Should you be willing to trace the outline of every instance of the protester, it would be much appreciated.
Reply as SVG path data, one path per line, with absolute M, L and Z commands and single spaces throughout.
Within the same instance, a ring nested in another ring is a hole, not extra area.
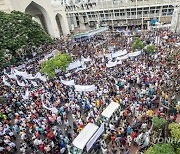
M 20 76 L 16 76 L 17 80 L 21 83 L 25 82 L 25 86 L 20 86 L 15 78 L 9 78 L 8 75 L 14 67 L 6 68 L 7 74 L 4 74 L 11 86 L 1 85 L 1 95 L 6 101 L 0 105 L 1 112 L 8 117 L 0 122 L 0 152 L 4 153 L 20 151 L 22 153 L 40 152 L 45 153 L 72 153 L 72 141 L 85 126 L 89 123 L 99 124 L 98 117 L 107 106 L 113 101 L 119 103 L 121 107 L 109 122 L 106 127 L 106 131 L 102 136 L 99 141 L 94 144 L 93 148 L 96 152 L 99 148 L 105 154 L 109 151 L 115 153 L 118 151 L 121 153 L 130 154 L 131 147 L 135 145 L 139 147 L 150 137 L 144 133 L 151 128 L 151 119 L 156 114 L 161 117 L 165 117 L 165 108 L 161 107 L 159 103 L 159 97 L 162 103 L 167 104 L 167 94 L 164 92 L 160 93 L 163 83 L 168 81 L 172 73 L 171 66 L 165 65 L 166 57 L 175 50 L 169 41 L 163 39 L 164 31 L 141 33 L 141 39 L 145 41 L 151 40 L 151 44 L 156 44 L 156 51 L 154 55 L 149 56 L 144 49 L 140 55 L 122 60 L 122 63 L 110 68 L 106 65 L 109 60 L 106 56 L 108 50 L 108 46 L 114 45 L 116 51 L 126 49 L 128 53 L 132 51 L 132 36 L 124 36 L 118 37 L 112 36 L 112 39 L 109 34 L 94 37 L 83 42 L 75 42 L 62 38 L 56 41 L 55 45 L 49 46 L 43 46 L 40 51 L 51 51 L 55 49 L 59 50 L 64 53 L 70 53 L 74 60 L 90 57 L 91 61 L 86 63 L 86 69 L 80 70 L 71 70 L 64 74 L 61 72 L 57 73 L 54 79 L 43 81 L 39 79 L 34 79 L 32 83 L 29 79 L 24 79 Z M 33 59 L 30 63 L 26 63 L 24 67 L 20 68 L 19 71 L 27 72 L 35 76 L 40 68 L 39 62 L 44 56 L 39 55 Z M 94 85 L 98 88 L 94 91 L 88 92 L 77 92 L 74 87 L 66 85 L 61 82 L 62 78 L 64 80 L 74 80 L 76 85 Z M 179 37 L 167 30 L 168 37 L 172 38 L 176 41 L 179 41 Z M 173 110 L 170 120 L 175 121 L 177 112 Z M 27 98 L 23 97 L 28 88 L 30 94 Z M 156 37 L 160 38 L 160 42 L 154 42 Z M 158 113 L 153 112 L 158 107 Z M 107 38 L 111 38 L 107 44 Z

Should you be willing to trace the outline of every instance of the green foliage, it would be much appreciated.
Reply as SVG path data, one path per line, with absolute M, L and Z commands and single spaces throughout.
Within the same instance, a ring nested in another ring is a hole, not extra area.
M 180 147 L 178 147 L 175 152 L 177 153 L 175 154 L 180 154 Z
M 156 48 L 155 45 L 149 45 L 147 48 L 147 53 L 150 54 L 154 53 Z
M 7 119 L 7 116 L 4 114 L 0 112 L 0 119 Z
M 149 147 L 151 148 L 148 148 L 147 152 L 146 150 L 144 154 L 175 154 L 174 148 L 169 144 L 155 144 L 156 145 Z
M 145 43 L 144 43 L 138 38 L 136 38 L 133 43 L 133 46 L 132 46 L 134 50 L 137 49 L 137 50 L 141 50 L 145 47 Z
M 168 126 L 170 130 L 172 137 L 177 138 L 179 141 L 180 139 L 180 124 L 176 123 L 170 123 L 172 124 L 168 124 L 170 125 Z
M 51 59 L 42 63 L 41 66 L 41 72 L 47 74 L 49 78 L 53 78 L 55 75 L 55 69 L 60 69 L 61 71 L 65 71 L 68 66 L 72 61 L 72 57 L 68 54 L 60 54 Z
M 32 16 L 21 12 L 15 11 L 14 11 L 10 13 L 1 12 L 0 10 L 0 61 L 7 64 L 1 64 L 0 67 L 1 67 L 5 66 L 9 64 L 9 60 L 5 60 L 4 56 L 7 54 L 4 52 L 8 50 L 12 57 L 17 57 L 17 50 L 22 48 L 22 46 L 26 48 L 28 46 L 35 46 L 37 47 L 44 43 L 52 43 L 52 40 L 50 36 L 48 36 L 38 23 L 32 20 Z
M 171 135 L 174 139 L 175 142 L 172 143 L 173 148 L 174 147 L 176 154 L 180 154 L 180 124 L 176 123 L 173 123 L 169 124 L 168 128 L 170 129 Z
M 163 128 L 165 126 L 166 120 L 163 118 L 159 118 L 155 116 L 155 117 L 152 118 L 153 128 L 158 131 L 158 130 Z

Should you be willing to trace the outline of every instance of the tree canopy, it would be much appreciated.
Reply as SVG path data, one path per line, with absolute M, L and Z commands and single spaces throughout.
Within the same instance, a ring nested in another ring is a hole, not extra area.
M 168 125 L 170 126 L 169 127 L 172 137 L 177 138 L 179 141 L 180 139 L 180 124 L 176 123 L 172 123 Z
M 52 41 L 51 37 L 44 31 L 38 23 L 33 20 L 31 15 L 16 11 L 14 11 L 10 13 L 0 12 L 0 61 L 1 63 L 0 67 L 2 67 L 6 66 L 6 62 L 8 65 L 8 63 L 13 62 L 18 55 L 17 50 L 21 49 L 23 47 L 25 48 L 31 46 L 35 46 L 37 47 L 45 43 L 51 43 Z M 26 54 L 28 53 L 24 53 L 22 54 Z
M 168 124 L 170 125 L 168 126 L 170 130 L 171 135 L 174 139 L 174 143 L 173 141 L 172 145 L 174 148 L 176 152 L 176 154 L 179 154 L 180 152 L 180 124 L 176 123 L 170 123 L 172 124 Z
M 155 45 L 149 45 L 147 48 L 147 53 L 150 54 L 154 53 L 156 48 Z
M 144 154 L 175 154 L 174 148 L 169 144 L 164 144 L 166 143 L 162 144 L 156 144 L 153 146 L 152 146 L 149 148 L 148 149 Z
M 136 38 L 134 41 L 132 46 L 134 50 L 137 49 L 138 50 L 142 50 L 144 48 L 145 44 L 146 43 L 142 42 L 139 38 Z
M 46 76 L 47 74 L 49 78 L 51 78 L 55 77 L 55 69 L 60 69 L 61 71 L 65 71 L 68 66 L 72 61 L 72 57 L 68 54 L 60 54 L 51 59 L 42 63 L 41 66 L 41 72 L 46 74 Z
M 152 118 L 153 128 L 156 130 L 162 129 L 165 125 L 166 121 L 164 118 L 159 118 L 156 116 Z

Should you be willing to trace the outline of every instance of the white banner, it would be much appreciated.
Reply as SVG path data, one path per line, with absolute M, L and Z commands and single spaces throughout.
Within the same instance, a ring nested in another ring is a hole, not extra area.
M 3 81 L 4 85 L 11 87 L 10 83 L 6 81 L 6 77 L 4 75 L 3 77 Z
M 119 64 L 122 64 L 122 61 L 121 60 L 117 62 L 117 66 Z
M 31 82 L 34 87 L 38 86 L 36 82 L 35 81 L 31 81 Z
M 82 61 L 87 62 L 91 61 L 91 59 L 89 57 L 85 58 L 83 56 Z
M 96 90 L 96 86 L 94 85 L 75 85 L 75 90 L 78 91 L 92 91 Z
M 34 79 L 34 77 L 32 75 L 27 73 L 28 72 L 22 72 L 15 69 L 14 70 L 14 75 L 17 75 L 22 76 L 23 79 Z
M 104 131 L 104 123 L 103 123 L 98 130 L 94 135 L 89 141 L 86 146 L 87 151 L 87 153 L 96 141 L 101 135 Z
M 8 75 L 7 73 L 7 76 L 12 79 L 17 80 L 17 76 L 14 74 L 12 74 Z
M 115 57 L 117 57 L 127 54 L 127 50 L 126 49 L 122 51 L 122 50 L 116 52 L 112 54 L 113 59 Z
M 33 78 L 32 74 L 29 74 L 26 72 L 19 71 L 15 69 L 13 70 L 12 68 L 11 73 L 11 75 L 8 75 L 8 77 L 13 78 L 17 80 L 17 79 L 16 75 L 21 76 L 22 76 L 23 79 L 31 79 L 29 80 L 33 79 L 37 79 L 36 78 L 41 80 L 45 82 L 47 81 L 46 76 L 42 76 L 40 72 L 38 72 Z
M 23 64 L 17 67 L 14 67 L 18 70 L 19 69 L 25 68 L 25 66 L 27 65 Z
M 68 80 L 70 81 L 66 80 L 61 80 L 62 83 L 69 86 L 75 85 L 75 84 L 74 80 Z
M 110 68 L 111 67 L 115 67 L 117 65 L 117 61 L 113 62 L 109 61 L 108 62 L 106 65 L 106 67 Z
M 129 57 L 133 57 L 137 56 L 141 54 L 141 51 L 136 51 L 138 52 L 133 52 L 128 54 Z
M 128 55 L 123 55 L 125 56 L 117 57 L 117 60 L 123 60 L 128 59 Z
M 64 74 L 66 75 L 64 76 L 68 77 L 72 75 L 71 73 Z
M 43 81 L 44 82 L 48 81 L 47 80 L 46 76 L 42 76 L 40 72 L 39 72 L 35 75 L 34 79 L 37 78 Z
M 69 65 L 66 70 L 68 71 L 79 67 L 85 62 L 78 60 L 74 62 L 69 64 Z
M 77 72 L 81 70 L 85 70 L 86 69 L 86 65 L 84 65 L 81 67 L 76 69 L 75 72 Z
M 55 107 L 49 108 L 43 103 L 42 104 L 43 108 L 44 108 L 51 111 L 53 113 L 57 114 L 58 112 L 58 111 Z
M 23 82 L 19 82 L 17 79 L 17 84 L 22 87 L 26 86 L 25 85 L 25 83 Z

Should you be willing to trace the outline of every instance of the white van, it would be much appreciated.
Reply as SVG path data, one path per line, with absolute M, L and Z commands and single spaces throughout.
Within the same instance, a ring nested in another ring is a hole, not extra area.
M 120 106 L 121 105 L 115 102 L 111 102 L 107 107 L 101 114 L 100 116 L 102 121 L 106 122 L 110 119 L 113 114 Z
M 88 142 L 93 136 L 99 128 L 98 126 L 92 123 L 88 123 L 79 134 L 74 140 L 73 143 L 73 154 L 79 154 L 83 153 L 84 148 Z

